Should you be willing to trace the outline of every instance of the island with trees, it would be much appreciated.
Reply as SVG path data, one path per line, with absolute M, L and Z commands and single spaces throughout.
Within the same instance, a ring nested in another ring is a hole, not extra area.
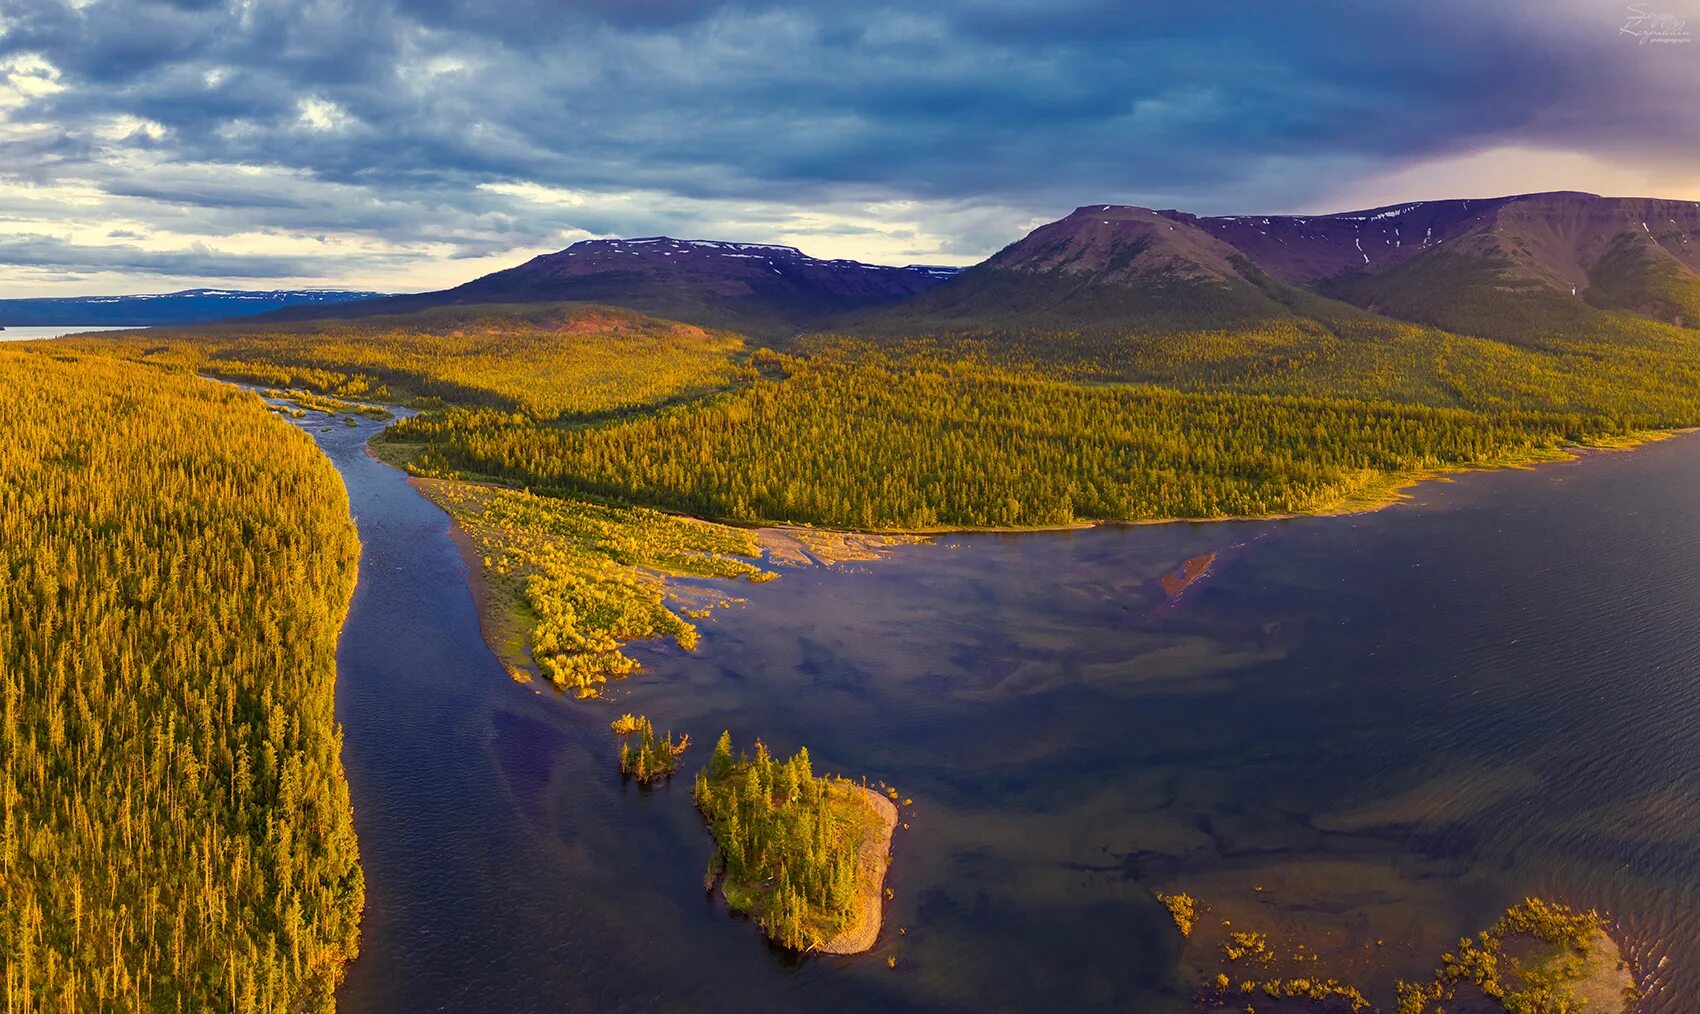
M 839 777 L 814 775 L 806 747 L 781 762 L 758 739 L 753 754 L 734 754 L 730 732 L 722 734 L 706 767 L 696 778 L 693 795 L 719 848 L 709 868 L 708 886 L 718 881 L 731 909 L 753 916 L 772 941 L 791 950 L 853 955 L 871 949 L 878 935 L 882 916 L 883 888 L 897 816 L 896 804 L 874 790 Z
M 689 745 L 690 739 L 687 734 L 675 742 L 670 732 L 661 737 L 655 735 L 652 724 L 646 716 L 627 714 L 622 715 L 612 723 L 612 730 L 622 738 L 619 757 L 621 773 L 643 784 L 650 784 L 670 778 L 677 770 L 679 760 Z

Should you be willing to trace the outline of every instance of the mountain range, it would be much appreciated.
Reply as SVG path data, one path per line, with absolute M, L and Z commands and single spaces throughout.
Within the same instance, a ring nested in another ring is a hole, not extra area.
M 255 291 L 199 288 L 159 294 L 49 298 L 0 299 L 0 325 L 24 326 L 97 325 L 120 326 L 141 326 L 200 323 L 264 313 L 291 307 L 319 308 L 357 300 L 368 300 L 383 294 L 373 292 L 315 289 Z
M 1373 318 L 1419 324 L 1470 336 L 1528 343 L 1556 334 L 1594 333 L 1622 322 L 1607 310 L 1689 327 L 1700 326 L 1700 203 L 1555 192 L 1484 199 L 1421 201 L 1325 215 L 1211 216 L 1117 205 L 1089 205 L 1039 228 L 972 268 L 892 267 L 811 258 L 792 247 L 665 238 L 586 241 L 445 291 L 286 311 L 284 317 L 394 313 L 441 305 L 569 300 L 608 303 L 701 325 L 738 330 L 769 341 L 818 330 L 880 335 L 1041 336 L 1058 332 L 1090 333 L 1102 338 L 1255 329 L 1288 322 L 1330 331 Z
M 776 342 L 822 330 L 876 337 L 959 336 L 1045 341 L 1058 334 L 1087 335 L 1099 342 L 1298 325 L 1314 333 L 1414 324 L 1463 335 L 1533 345 L 1555 335 L 1601 336 L 1639 319 L 1700 328 L 1700 203 L 1555 192 L 1484 199 L 1421 201 L 1326 215 L 1217 216 L 1117 205 L 1088 205 L 1038 228 L 974 267 L 888 266 L 813 258 L 790 246 L 657 237 L 589 240 L 446 290 L 393 296 L 340 292 L 244 293 L 204 289 L 155 297 L 0 301 L 0 323 L 187 323 L 269 310 L 268 322 L 392 315 L 445 306 L 571 302 L 606 304 Z
M 1002 331 L 1050 327 L 1163 331 L 1234 329 L 1284 319 L 1326 317 L 1350 306 L 1382 316 L 1481 337 L 1518 341 L 1595 326 L 1601 310 L 1621 310 L 1677 325 L 1700 326 L 1700 202 L 1609 198 L 1577 193 L 1548 193 L 1491 199 L 1418 202 L 1329 215 L 1199 217 L 1184 212 L 1109 205 L 1084 206 L 1062 220 L 1046 224 L 949 283 L 861 322 L 876 331 Z

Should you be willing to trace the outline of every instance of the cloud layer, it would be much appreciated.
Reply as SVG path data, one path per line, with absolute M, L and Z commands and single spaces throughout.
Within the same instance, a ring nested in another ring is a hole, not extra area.
M 1417 197 L 1539 189 L 1562 186 L 1700 196 L 1700 42 L 1645 42 L 1623 31 L 1630 13 L 1618 2 L 1200 3 L 1171 8 L 1114 0 L 971 0 L 946 6 L 906 3 L 478 0 L 11 0 L 0 16 L 0 290 L 9 295 L 156 289 L 163 283 L 255 280 L 409 289 L 449 284 L 591 235 L 655 234 L 791 242 L 814 254 L 896 262 L 969 262 L 1081 203 L 1120 201 L 1211 212 L 1319 210 Z

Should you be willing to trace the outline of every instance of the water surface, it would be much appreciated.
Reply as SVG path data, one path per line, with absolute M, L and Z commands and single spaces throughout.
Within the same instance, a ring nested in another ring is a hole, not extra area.
M 80 326 L 10 326 L 0 329 L 0 342 L 37 340 L 55 338 L 67 335 L 96 333 L 137 329 L 138 327 L 102 325 L 82 325 Z
M 307 421 L 346 479 L 364 547 L 360 582 L 341 644 L 338 708 L 369 890 L 362 948 L 338 999 L 344 1011 L 1185 1009 L 1193 966 L 1152 889 L 1184 889 L 1223 912 L 1277 920 L 1333 949 L 1383 1002 L 1393 974 L 1419 974 L 1441 949 L 1530 892 L 1610 911 L 1660 985 L 1650 1010 L 1700 1008 L 1700 686 L 1700 436 L 1528 471 L 1481 474 L 1423 487 L 1416 503 L 1364 517 L 951 537 L 837 571 L 788 571 L 779 582 L 736 588 L 745 601 L 703 623 L 699 649 L 637 648 L 646 668 L 604 703 L 579 703 L 511 682 L 483 645 L 444 515 L 360 449 L 375 424 L 325 426 Z M 607 723 L 621 710 L 640 711 L 706 747 L 723 728 L 787 751 L 807 743 L 817 769 L 890 780 L 915 800 L 897 837 L 886 928 L 872 957 L 795 959 L 774 950 L 701 888 L 711 846 L 689 802 L 689 780 L 648 792 L 621 782 Z M 1210 552 L 1209 570 L 1170 598 L 1161 577 Z

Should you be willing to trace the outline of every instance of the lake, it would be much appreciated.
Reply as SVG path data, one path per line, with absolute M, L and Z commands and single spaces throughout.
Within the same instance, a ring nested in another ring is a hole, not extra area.
M 0 329 L 0 342 L 37 340 L 54 338 L 72 334 L 93 333 L 137 329 L 132 327 L 100 325 L 82 325 L 80 326 L 10 326 Z
M 1421 487 L 1413 503 L 1361 517 L 951 536 L 838 570 L 789 571 L 771 584 L 731 586 L 742 601 L 702 622 L 699 648 L 636 647 L 646 669 L 594 703 L 511 682 L 483 644 L 444 515 L 361 449 L 378 424 L 324 426 L 316 414 L 304 422 L 344 474 L 364 545 L 360 582 L 341 643 L 338 706 L 369 894 L 361 953 L 338 996 L 343 1011 L 1187 1009 L 1194 976 L 1215 968 L 1211 956 L 1185 949 L 1153 890 L 1187 890 L 1220 919 L 1300 937 L 1387 1006 L 1394 975 L 1421 976 L 1445 948 L 1530 893 L 1610 912 L 1656 987 L 1649 1011 L 1700 1008 L 1700 436 L 1523 471 L 1474 474 Z M 649 792 L 621 781 L 608 721 L 628 709 L 693 738 L 692 772 L 722 728 L 786 752 L 806 743 L 817 770 L 888 780 L 914 801 L 895 840 L 886 928 L 870 956 L 795 959 L 702 890 L 712 846 L 691 805 L 689 778 Z

